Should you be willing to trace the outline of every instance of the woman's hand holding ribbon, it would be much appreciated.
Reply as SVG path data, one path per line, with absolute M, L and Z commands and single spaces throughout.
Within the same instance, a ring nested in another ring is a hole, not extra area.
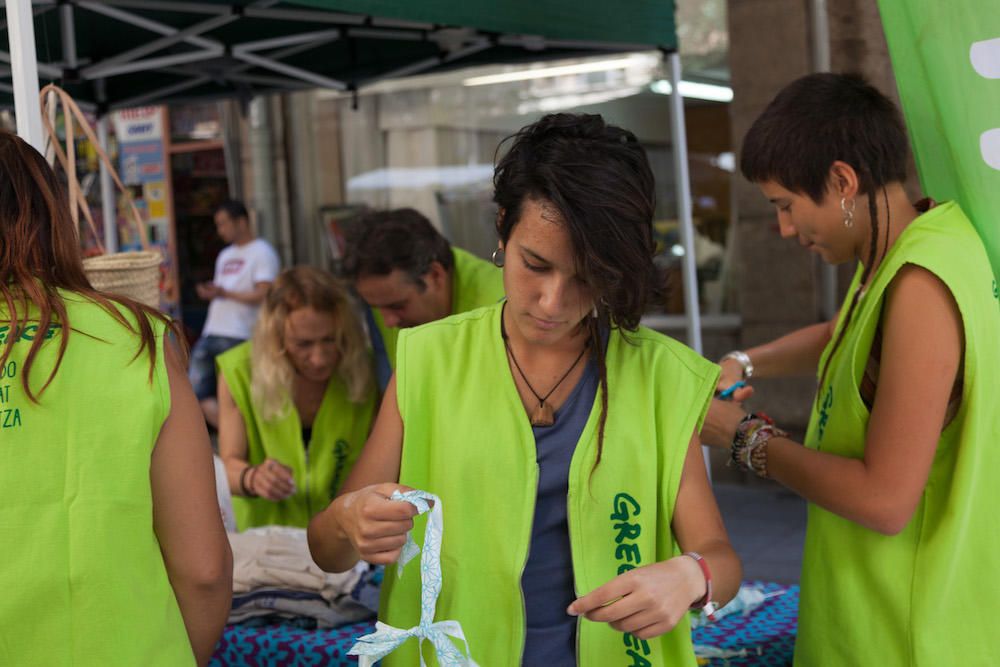
M 382 483 L 369 486 L 341 496 L 333 502 L 337 521 L 346 538 L 350 541 L 362 559 L 373 564 L 388 564 L 396 561 L 406 541 L 407 533 L 413 528 L 413 519 L 418 510 L 410 503 L 391 500 L 390 497 L 394 491 L 406 492 L 412 489 L 395 483 Z
M 607 623 L 617 631 L 630 633 L 642 641 L 661 635 L 673 629 L 694 602 L 705 595 L 705 578 L 698 565 L 692 558 L 680 556 L 627 571 L 575 601 L 566 610 L 572 616 L 584 616 L 590 621 Z

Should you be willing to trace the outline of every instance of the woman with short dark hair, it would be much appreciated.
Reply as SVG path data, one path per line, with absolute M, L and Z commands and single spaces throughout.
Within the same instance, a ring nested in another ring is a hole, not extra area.
M 816 324 L 750 350 L 725 355 L 719 389 L 726 390 L 741 379 L 817 373 L 818 389 L 804 446 L 794 442 L 762 415 L 746 414 L 740 406 L 716 401 L 702 435 L 707 443 L 729 448 L 735 464 L 778 481 L 810 501 L 795 664 L 808 665 L 1000 665 L 1000 644 L 994 635 L 1000 606 L 1000 540 L 994 504 L 1000 479 L 1000 417 L 995 404 L 1000 391 L 1000 318 L 996 283 L 981 238 L 955 202 L 911 204 L 903 186 L 907 161 L 907 135 L 895 104 L 858 77 L 820 73 L 797 80 L 780 92 L 750 129 L 743 143 L 741 169 L 776 207 L 782 237 L 795 240 L 829 264 L 859 263 L 844 306 L 835 322 Z M 741 389 L 735 398 L 745 399 L 750 389 Z

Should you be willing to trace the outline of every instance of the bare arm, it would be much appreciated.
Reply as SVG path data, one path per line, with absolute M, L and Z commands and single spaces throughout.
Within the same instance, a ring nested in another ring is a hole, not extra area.
M 774 438 L 768 443 L 767 460 L 769 474 L 813 503 L 868 528 L 889 535 L 900 532 L 910 520 L 924 490 L 941 432 L 951 390 L 961 363 L 963 342 L 961 317 L 948 289 L 931 273 L 912 265 L 902 268 L 888 290 L 883 318 L 883 347 L 877 391 L 865 439 L 865 452 L 860 460 L 807 449 L 785 438 Z
M 221 287 L 217 288 L 217 296 L 237 301 L 244 304 L 251 305 L 258 305 L 262 303 L 272 282 L 256 282 L 252 290 L 245 292 L 238 292 L 225 290 Z
M 830 322 L 823 322 L 801 328 L 774 340 L 744 351 L 749 355 L 754 367 L 753 378 L 759 378 L 814 375 L 817 371 L 818 363 L 823 350 L 829 341 L 837 318 Z M 742 367 L 734 360 L 729 359 L 722 362 L 724 376 L 730 383 L 742 375 Z
M 224 462 L 231 492 L 235 495 L 245 495 L 242 486 L 246 485 L 247 491 L 275 502 L 285 499 L 294 493 L 294 479 L 292 469 L 278 460 L 267 459 L 256 466 L 250 466 L 248 456 L 247 432 L 244 417 L 237 406 L 223 374 L 219 373 L 217 383 L 217 393 L 219 408 L 219 421 L 218 432 L 220 457 Z
M 591 621 L 608 623 L 617 631 L 631 633 L 639 639 L 648 639 L 670 631 L 693 604 L 706 595 L 706 582 L 700 567 L 694 559 L 687 556 L 679 556 L 626 572 L 573 602 L 566 611 L 572 615 L 584 615 Z M 699 442 L 695 433 L 689 443 L 672 523 L 673 532 L 682 550 L 697 552 L 707 561 L 712 578 L 714 601 L 723 602 L 731 600 L 737 592 L 742 574 L 740 562 L 730 543 L 709 484 Z
M 848 459 L 805 449 L 785 440 L 772 443 L 767 456 L 771 475 L 810 500 L 831 511 L 884 534 L 896 534 L 909 523 L 925 487 L 941 433 L 951 390 L 961 363 L 963 344 L 961 315 L 949 291 L 933 274 L 912 265 L 902 268 L 888 290 L 883 321 L 883 348 L 877 391 L 866 436 L 864 459 Z
M 753 348 L 748 352 L 755 366 L 755 377 L 809 376 L 815 375 L 822 351 L 830 341 L 836 323 L 835 319 L 828 322 L 822 322 L 799 329 L 768 343 Z
M 804 327 L 772 341 L 745 351 L 754 367 L 753 378 L 809 375 L 817 373 L 819 359 L 832 334 L 836 321 L 836 317 L 832 321 Z M 753 385 L 735 390 L 729 401 L 719 398 L 713 399 L 700 436 L 704 444 L 716 447 L 729 447 L 736 429 L 745 412 L 742 407 L 736 404 L 748 400 L 754 393 Z M 743 377 L 743 368 L 734 358 L 720 361 L 722 370 L 716 392 L 726 391 Z
M 682 475 L 672 526 L 675 536 L 682 551 L 694 551 L 700 553 L 709 564 L 713 580 L 713 600 L 724 603 L 732 599 L 738 591 L 742 576 L 742 569 L 740 560 L 729 540 L 705 467 L 701 444 L 696 433 L 690 441 Z M 705 593 L 700 567 L 695 578 L 698 590 L 695 600 Z
M 152 454 L 151 477 L 154 528 L 163 556 L 171 585 L 175 594 L 198 665 L 207 664 L 221 635 L 230 609 L 232 592 L 232 558 L 216 497 L 211 447 L 199 406 L 172 344 L 164 341 L 171 399 L 171 411 L 161 430 Z
M 240 478 L 244 470 L 249 466 L 248 459 L 248 447 L 245 423 L 229 389 L 228 385 L 222 373 L 218 373 L 217 382 L 217 395 L 219 407 L 218 442 L 219 454 L 225 465 L 230 491 L 235 495 L 243 495 L 240 483 Z
M 398 483 L 402 450 L 403 424 L 396 397 L 396 381 L 394 375 L 388 385 L 373 429 L 358 460 L 334 501 L 310 521 L 308 535 L 311 554 L 315 562 L 325 570 L 333 572 L 347 571 L 363 558 L 369 562 L 386 564 L 395 561 L 405 541 L 405 535 L 412 527 L 413 505 L 387 500 L 394 490 L 403 488 Z

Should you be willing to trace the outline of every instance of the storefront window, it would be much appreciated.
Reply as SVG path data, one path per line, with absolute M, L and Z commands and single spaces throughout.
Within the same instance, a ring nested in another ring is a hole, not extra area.
M 340 99 L 340 142 L 346 203 L 377 208 L 415 207 L 430 218 L 452 242 L 486 258 L 495 246 L 492 168 L 498 144 L 505 137 L 549 112 L 566 111 L 601 114 L 606 120 L 632 130 L 646 147 L 657 182 L 656 236 L 661 250 L 657 261 L 669 275 L 672 288 L 663 303 L 654 304 L 653 313 L 680 315 L 684 312 L 680 265 L 683 252 L 679 237 L 670 117 L 662 55 L 657 52 L 639 52 L 523 65 L 482 67 L 386 82 L 362 93 L 357 99 Z M 683 88 L 696 234 L 695 245 L 701 306 L 705 313 L 723 313 L 729 309 L 725 286 L 730 277 L 727 248 L 731 216 L 730 184 L 733 168 L 727 102 L 732 96 L 728 87 L 702 79 Z
M 180 105 L 175 105 L 170 108 L 170 139 L 172 143 L 177 144 L 200 141 L 215 140 L 222 140 L 222 121 L 219 104 L 215 102 L 204 103 L 191 103 Z

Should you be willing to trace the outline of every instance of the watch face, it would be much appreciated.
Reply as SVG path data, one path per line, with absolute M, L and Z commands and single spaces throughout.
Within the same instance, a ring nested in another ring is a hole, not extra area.
M 749 356 L 744 351 L 734 351 L 727 354 L 724 358 L 731 358 L 738 362 L 743 367 L 743 378 L 748 379 L 752 376 L 754 368 Z

